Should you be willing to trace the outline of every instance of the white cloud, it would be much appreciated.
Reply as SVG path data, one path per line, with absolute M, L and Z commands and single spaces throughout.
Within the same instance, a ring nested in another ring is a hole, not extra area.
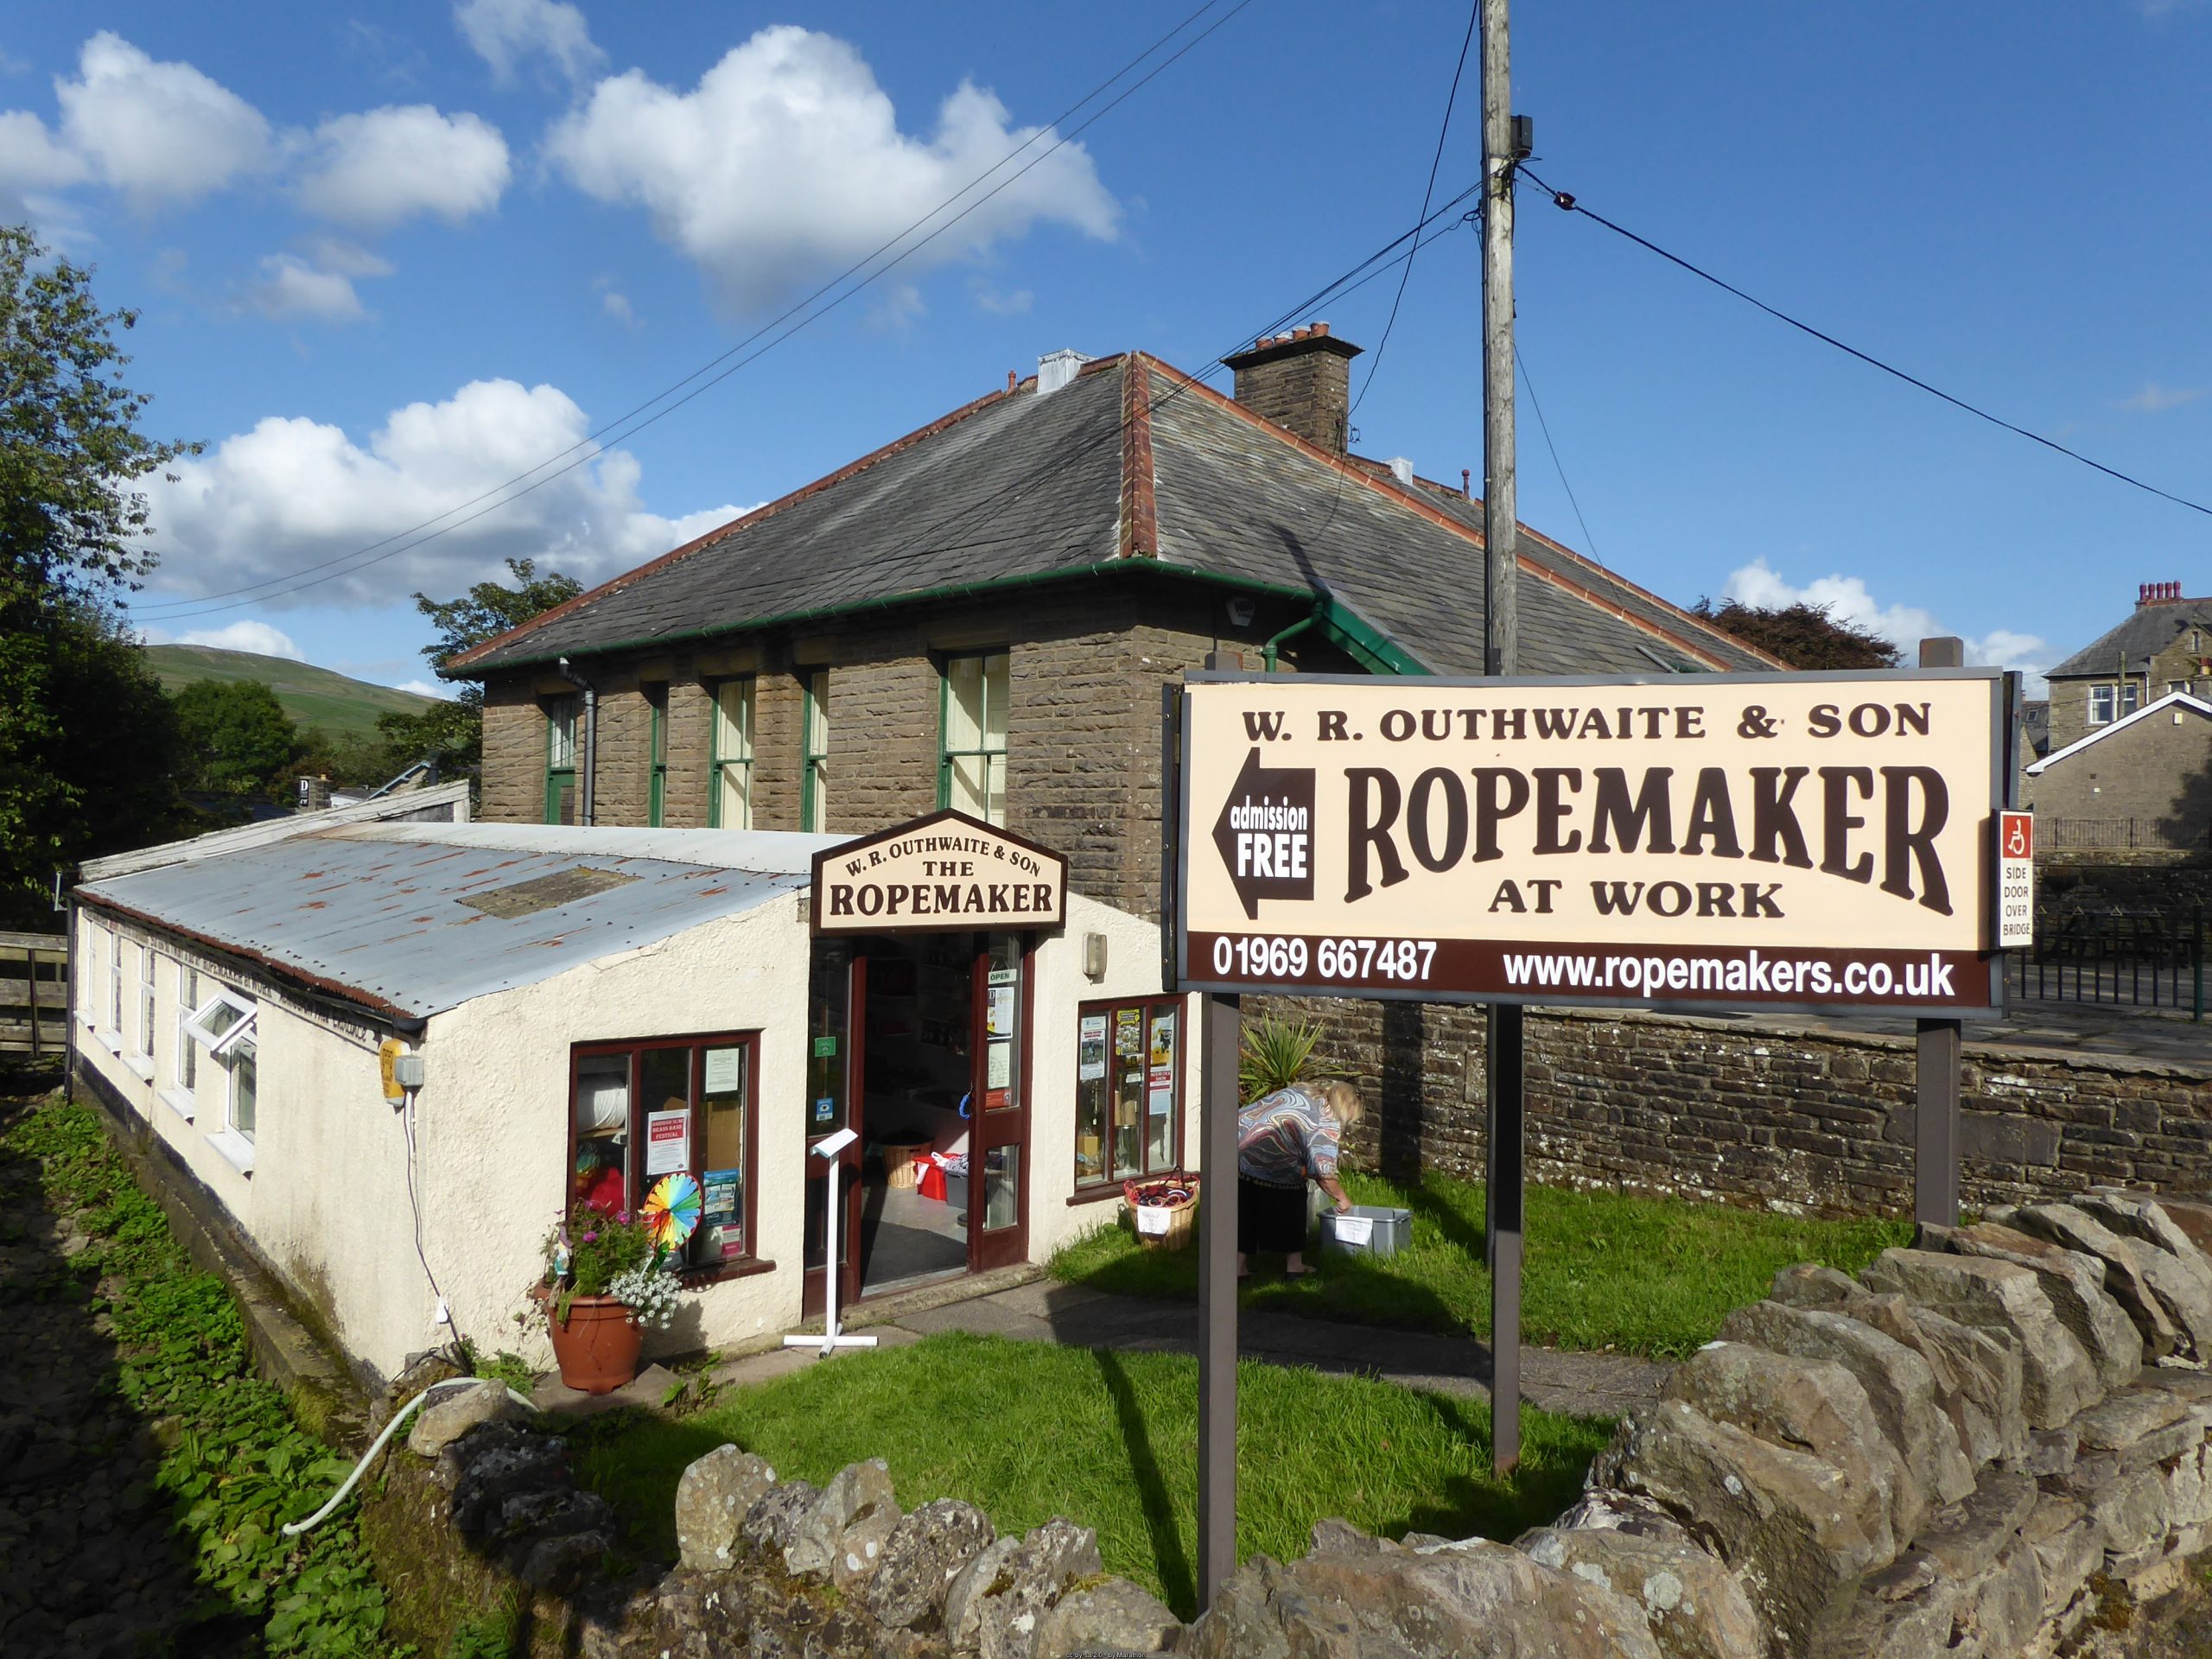
M 288 635 L 268 623 L 244 619 L 218 628 L 173 633 L 156 626 L 142 630 L 148 645 L 175 644 L 219 648 L 303 662 L 306 655 Z
M 273 162 L 270 125 L 257 109 L 188 63 L 158 61 L 111 31 L 100 31 L 81 50 L 78 79 L 55 80 L 64 141 L 104 181 L 122 191 L 141 209 L 168 202 L 188 204 L 241 176 L 265 170 Z
M 1009 293 L 1002 293 L 982 277 L 970 280 L 969 289 L 978 308 L 987 314 L 1000 316 L 1027 315 L 1033 308 L 1033 296 L 1031 290 L 1023 289 Z
M 2121 407 L 2144 413 L 2158 414 L 2198 401 L 2212 392 L 2212 387 L 2170 388 L 2147 381 L 2140 389 L 2120 401 Z
M 1007 111 L 994 94 L 964 82 L 940 105 L 935 133 L 926 142 L 899 132 L 893 104 L 855 48 L 830 35 L 783 25 L 764 29 L 723 57 L 690 93 L 669 89 L 637 70 L 601 82 L 584 105 L 556 124 L 547 137 L 548 155 L 579 188 L 600 200 L 646 208 L 658 236 L 698 264 L 727 304 L 753 308 L 868 253 L 991 168 L 1025 140 L 1039 140 L 1022 159 L 1042 154 L 1047 130 L 1009 127 Z M 916 257 L 923 264 L 976 254 L 1042 221 L 1063 223 L 1103 240 L 1115 235 L 1119 211 L 1081 144 L 1070 143 L 1006 187 Z
M 495 207 L 512 175 L 508 149 L 498 128 L 472 112 L 446 115 L 429 105 L 411 105 L 340 116 L 323 122 L 314 134 L 307 170 L 296 187 L 302 206 L 321 217 L 368 229 L 386 229 L 417 214 L 431 214 L 454 224 Z
M 351 322 L 368 316 L 347 273 L 319 267 L 296 255 L 282 253 L 263 257 L 260 277 L 247 286 L 244 300 L 248 308 L 272 320 L 310 319 L 327 322 Z
M 573 84 L 583 81 L 605 61 L 604 54 L 591 41 L 586 20 L 578 7 L 554 0 L 461 0 L 455 8 L 455 23 L 470 46 L 490 66 L 496 84 L 510 82 L 519 62 L 540 58 Z
M 442 702 L 449 702 L 454 699 L 455 687 L 448 683 L 433 683 L 419 678 L 413 678 L 397 684 L 393 689 Z
M 90 170 L 83 156 L 57 143 L 36 114 L 22 111 L 0 111 L 0 191 L 12 195 L 25 192 L 50 190 L 79 182 Z
M 1769 608 L 1802 603 L 1825 607 L 1834 619 L 1869 631 L 1900 647 L 1909 665 L 1915 661 L 1919 640 L 1948 633 L 1926 608 L 1900 604 L 1882 605 L 1872 597 L 1862 578 L 1834 573 L 1799 587 L 1772 569 L 1763 556 L 1732 572 L 1723 590 L 1726 597 L 1754 607 Z M 2053 655 L 2043 638 L 1999 627 L 1978 638 L 1965 638 L 1967 663 L 2019 670 L 2026 677 L 2024 695 L 2039 697 L 2047 694 L 2043 676 Z
M 303 418 L 268 417 L 199 457 L 174 463 L 175 481 L 155 480 L 146 487 L 161 563 L 152 580 L 165 594 L 188 598 L 303 572 L 447 512 L 583 440 L 592 424 L 575 404 L 555 387 L 497 380 L 470 382 L 447 400 L 399 408 L 360 444 L 337 426 Z M 527 556 L 590 583 L 631 568 L 741 514 L 729 505 L 671 518 L 646 511 L 639 499 L 640 465 L 628 452 L 611 451 L 444 536 L 289 596 L 270 595 L 263 609 L 307 604 L 387 605 L 417 589 L 442 594 L 501 574 L 503 558 Z

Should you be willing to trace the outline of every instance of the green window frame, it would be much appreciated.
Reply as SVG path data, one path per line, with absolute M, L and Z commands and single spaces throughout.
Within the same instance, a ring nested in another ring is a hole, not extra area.
M 669 686 L 665 682 L 647 682 L 641 688 L 649 712 L 647 822 L 652 828 L 664 825 L 667 759 Z
M 941 678 L 938 806 L 954 808 L 989 823 L 1003 824 L 1005 818 L 1007 712 L 1010 701 L 1010 652 L 1001 650 L 946 656 Z
M 828 776 L 830 671 L 826 669 L 810 670 L 803 676 L 802 767 L 801 784 L 801 830 L 818 833 L 826 823 Z
M 755 681 L 751 676 L 721 680 L 710 685 L 712 734 L 710 743 L 708 814 L 709 827 L 750 830 L 753 826 L 753 784 Z
M 575 693 L 545 698 L 542 704 L 546 718 L 546 757 L 543 821 L 550 825 L 577 823 L 577 728 L 580 714 L 580 700 Z

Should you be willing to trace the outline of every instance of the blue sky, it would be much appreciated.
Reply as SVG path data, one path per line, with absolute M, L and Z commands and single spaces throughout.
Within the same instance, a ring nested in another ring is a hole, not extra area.
M 207 443 L 155 498 L 162 565 L 137 607 L 149 633 L 263 645 L 395 684 L 424 677 L 410 591 L 448 595 L 519 553 L 601 579 L 976 397 L 1052 348 L 1144 349 L 1198 369 L 1413 221 L 1467 14 L 1455 3 L 1344 7 L 1260 0 L 908 264 L 647 430 L 442 538 L 294 592 L 288 586 L 555 454 L 702 363 L 953 192 L 1183 18 L 1198 0 L 1095 8 L 1012 5 L 574 6 L 535 0 L 375 6 L 14 5 L 0 52 L 0 204 L 97 269 L 102 298 L 143 312 L 131 342 L 151 429 Z M 1526 3 L 1514 19 L 1516 105 L 1536 120 L 1538 173 L 1605 214 L 1912 372 L 2181 494 L 2212 499 L 2212 316 L 2203 301 L 2212 152 L 2212 3 L 2159 0 L 1827 7 Z M 1812 593 L 1906 639 L 1938 627 L 2012 664 L 2045 666 L 2120 619 L 2144 580 L 2208 590 L 2207 522 L 1955 412 L 1774 323 L 1529 191 L 1522 197 L 1521 344 L 1586 534 L 1523 396 L 1522 515 L 1674 600 Z M 1356 422 L 1361 448 L 1447 480 L 1479 463 L 1476 240 L 1469 230 L 1424 251 Z M 1382 279 L 1324 310 L 1373 365 L 1395 282 Z M 1476 171 L 1472 66 L 1439 183 L 1449 194 Z

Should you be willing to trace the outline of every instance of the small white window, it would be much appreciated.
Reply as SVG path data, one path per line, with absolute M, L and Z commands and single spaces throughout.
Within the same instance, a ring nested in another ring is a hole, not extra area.
M 2140 706 L 2141 688 L 2134 682 L 2129 681 L 2122 685 L 2120 691 L 2120 712 L 2123 716 L 2135 713 Z
M 232 1132 L 249 1143 L 255 1140 L 257 1107 L 257 1051 L 251 1040 L 240 1042 L 227 1057 L 230 1077 L 229 1105 L 229 1127 Z
M 120 1056 L 125 1046 L 123 1030 L 122 935 L 111 928 L 101 931 L 105 941 L 106 973 L 101 1005 L 96 1015 L 99 1023 L 95 1033 L 96 1039 L 112 1053 Z
M 155 954 L 150 948 L 142 946 L 138 954 L 138 1019 L 136 1052 L 150 1059 L 155 1049 L 156 1012 Z
M 2165 694 L 2171 695 L 2178 693 L 2186 694 L 2190 690 L 2190 682 L 2184 680 L 2171 680 L 2165 683 Z
M 190 1014 L 199 1002 L 198 972 L 180 962 L 176 963 L 176 1019 L 174 1037 L 174 1067 L 170 1087 L 161 1091 L 161 1098 L 186 1122 L 192 1122 L 196 1115 L 197 1045 L 189 1031 Z
M 213 995 L 191 1014 L 184 1028 L 193 1040 L 207 1048 L 212 1056 L 220 1057 L 251 1035 L 257 1013 L 255 1003 L 218 985 Z
M 2109 723 L 2114 719 L 2118 690 L 2112 684 L 2098 684 L 2088 687 L 2088 724 L 2093 727 Z

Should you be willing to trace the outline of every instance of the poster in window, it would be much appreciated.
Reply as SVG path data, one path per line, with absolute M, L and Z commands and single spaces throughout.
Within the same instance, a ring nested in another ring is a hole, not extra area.
M 743 1050 L 736 1046 L 707 1049 L 704 1054 L 703 1090 L 708 1096 L 737 1092 L 743 1088 Z
M 1015 1014 L 1015 987 L 1010 984 L 1001 985 L 993 984 L 988 989 L 987 1020 L 987 1034 L 993 1037 L 1008 1037 L 1013 1034 Z
M 688 1172 L 690 1162 L 690 1114 L 689 1109 L 647 1113 L 645 1173 L 649 1176 Z
M 1078 1078 L 1084 1083 L 1103 1079 L 1106 1071 L 1107 1017 L 1103 1014 L 1083 1015 L 1080 1022 Z
M 742 1174 L 741 1167 L 706 1171 L 702 1177 L 703 1204 L 700 1230 L 711 1239 L 719 1235 L 719 1255 L 725 1260 L 742 1255 L 744 1249 L 740 1209 Z M 710 1244 L 709 1254 L 715 1253 Z
M 1176 1014 L 1172 1010 L 1154 1012 L 1152 1018 L 1149 1047 L 1149 1063 L 1154 1069 L 1173 1067 L 1174 1060 Z
M 1141 1011 L 1135 1008 L 1124 1008 L 1115 1011 L 1116 1033 L 1115 1051 L 1117 1057 L 1132 1058 L 1142 1053 L 1142 1026 Z
M 1003 1104 L 1003 1092 L 1010 1086 L 1013 1045 L 1009 1038 L 991 1040 L 988 1046 L 986 1086 L 992 1096 L 989 1104 Z

